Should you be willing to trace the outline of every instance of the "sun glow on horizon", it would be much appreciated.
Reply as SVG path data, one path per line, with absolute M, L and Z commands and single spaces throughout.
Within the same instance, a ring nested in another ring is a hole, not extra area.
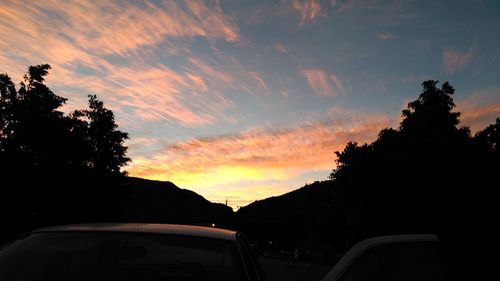
M 87 94 L 96 94 L 115 115 L 119 129 L 130 134 L 128 157 L 133 160 L 125 169 L 130 175 L 155 180 L 170 181 L 182 188 L 190 189 L 213 201 L 247 202 L 288 192 L 315 180 L 325 180 L 335 165 L 335 151 L 342 150 L 348 141 L 372 142 L 381 129 L 398 126 L 402 108 L 420 92 L 422 81 L 431 79 L 449 82 L 458 90 L 454 97 L 464 125 L 476 130 L 493 122 L 500 112 L 499 52 L 500 39 L 490 34 L 500 34 L 499 5 L 490 1 L 463 3 L 430 1 L 425 5 L 410 1 L 325 1 L 308 0 L 286 1 L 243 1 L 162 0 L 154 1 L 16 1 L 0 1 L 0 73 L 7 73 L 18 83 L 29 65 L 48 63 L 53 67 L 45 82 L 55 93 L 69 99 L 64 111 L 87 107 Z M 469 26 L 466 33 L 460 28 L 443 28 L 443 26 Z M 447 14 L 434 14 L 447 6 Z

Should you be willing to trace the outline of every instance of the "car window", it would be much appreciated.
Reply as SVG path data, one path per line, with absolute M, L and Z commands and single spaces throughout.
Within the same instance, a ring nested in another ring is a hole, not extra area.
M 9 246 L 0 252 L 0 281 L 19 281 L 23 280 L 37 281 L 124 280 L 139 280 L 143 281 L 156 280 L 186 280 L 245 280 L 241 262 L 234 242 L 224 240 L 184 236 L 137 233 L 84 232 L 59 232 L 34 234 Z
M 438 250 L 435 243 L 423 242 L 413 242 L 411 243 L 400 243 L 378 246 L 371 249 L 361 255 L 354 262 L 340 278 L 341 281 L 425 281 L 440 281 L 444 280 L 443 272 Z

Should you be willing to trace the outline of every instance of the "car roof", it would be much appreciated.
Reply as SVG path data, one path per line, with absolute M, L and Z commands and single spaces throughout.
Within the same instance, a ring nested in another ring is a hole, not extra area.
M 362 253 L 367 251 L 375 247 L 386 244 L 390 244 L 412 242 L 437 242 L 439 241 L 438 237 L 434 234 L 403 234 L 401 235 L 392 235 L 369 238 L 360 242 L 356 244 L 345 253 L 342 257 L 334 266 L 324 277 L 321 281 L 326 281 L 337 280 L 343 273 Z
M 31 232 L 34 233 L 47 232 L 84 231 L 119 232 L 165 234 L 181 235 L 212 238 L 235 241 L 237 233 L 234 231 L 212 227 L 208 227 L 188 225 L 166 224 L 131 223 L 93 223 L 91 224 L 80 224 L 68 225 L 54 226 L 37 229 Z

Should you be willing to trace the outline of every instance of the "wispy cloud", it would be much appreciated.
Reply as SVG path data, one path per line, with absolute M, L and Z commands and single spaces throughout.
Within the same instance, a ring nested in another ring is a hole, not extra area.
M 375 36 L 380 39 L 383 40 L 391 40 L 397 38 L 395 34 L 393 33 L 387 32 L 384 32 L 380 33 L 376 33 Z
M 474 54 L 475 50 L 475 46 L 471 45 L 469 49 L 465 52 L 461 51 L 456 51 L 458 50 L 448 48 L 444 49 L 443 53 L 442 68 L 442 72 L 445 74 L 453 74 L 467 66 L 471 60 Z
M 461 124 L 471 127 L 473 132 L 484 129 L 487 126 L 495 122 L 495 118 L 500 118 L 500 102 L 498 103 L 489 104 L 477 107 L 470 107 L 466 105 L 462 105 L 461 109 L 462 111 L 461 118 Z
M 266 95 L 270 95 L 270 92 L 267 86 L 267 85 L 263 79 L 259 74 L 260 73 L 254 72 L 249 72 L 249 75 L 258 82 L 258 84 L 260 88 Z
M 216 89 L 209 89 L 210 85 L 216 85 L 220 82 L 231 83 L 234 77 L 212 67 L 209 63 L 178 44 L 170 44 L 171 40 L 179 40 L 183 38 L 202 37 L 209 41 L 220 40 L 234 43 L 242 38 L 238 28 L 230 17 L 224 14 L 220 8 L 198 1 L 175 2 L 171 1 L 156 2 L 86 1 L 71 1 L 63 4 L 58 1 L 49 0 L 41 2 L 4 1 L 0 5 L 0 46 L 0 59 L 1 71 L 11 74 L 15 80 L 20 80 L 27 66 L 42 63 L 50 63 L 53 67 L 47 83 L 67 91 L 70 99 L 68 110 L 85 107 L 85 95 L 91 92 L 97 94 L 120 116 L 119 121 L 136 119 L 148 121 L 164 121 L 191 126 L 201 126 L 214 123 L 217 118 L 229 119 L 222 112 L 233 105 Z M 156 52 L 161 44 L 169 48 L 162 48 L 162 54 L 186 58 L 187 62 L 180 69 L 167 66 L 159 61 Z M 111 63 L 110 58 L 117 60 L 122 63 Z
M 494 88 L 488 90 L 475 92 L 471 94 L 465 99 L 457 102 L 457 111 L 461 112 L 460 120 L 462 125 L 469 126 L 473 132 L 483 129 L 490 124 L 494 123 L 496 118 L 500 118 L 500 88 Z
M 344 89 L 342 81 L 334 74 L 327 74 L 324 70 L 318 69 L 313 69 L 310 68 L 306 69 L 302 69 L 301 72 L 306 79 L 308 83 L 313 90 L 316 94 L 316 95 L 325 97 L 328 96 L 336 96 L 341 93 L 344 93 Z
M 282 44 L 280 43 L 275 43 L 273 46 L 277 52 L 281 53 L 285 53 L 284 54 L 288 52 L 287 48 Z
M 144 158 L 136 157 L 128 170 L 132 175 L 155 179 L 170 180 L 183 187 L 192 188 L 202 194 L 211 194 L 215 189 L 219 189 L 219 194 L 223 194 L 234 186 L 246 183 L 247 192 L 253 188 L 258 188 L 270 183 L 277 184 L 285 184 L 289 180 L 309 172 L 318 171 L 325 171 L 325 178 L 330 169 L 334 168 L 334 151 L 342 149 L 347 141 L 354 140 L 361 142 L 368 141 L 375 137 L 380 129 L 392 125 L 395 121 L 382 114 L 362 114 L 353 110 L 344 110 L 337 108 L 331 112 L 331 119 L 321 122 L 311 122 L 287 129 L 271 130 L 261 128 L 244 131 L 240 133 L 206 138 L 197 138 L 169 145 L 164 148 L 152 157 Z
M 332 81 L 334 86 L 337 90 L 340 93 L 344 94 L 345 92 L 344 88 L 343 83 L 335 74 L 331 74 L 330 76 L 330 80 Z
M 41 2 L 3 2 L 2 7 L 2 24 L 13 25 L 15 29 L 22 29 L 42 39 L 47 31 L 56 31 L 60 38 L 64 38 L 83 49 L 103 53 L 120 53 L 142 46 L 155 44 L 169 37 L 186 37 L 201 36 L 213 39 L 221 38 L 228 41 L 236 41 L 240 39 L 239 31 L 231 19 L 215 8 L 206 6 L 201 1 L 187 1 L 184 8 L 172 1 L 164 1 L 158 5 L 146 1 L 142 7 L 129 2 L 117 1 L 75 1 L 64 3 L 49 0 Z
M 293 3 L 293 7 L 300 15 L 301 21 L 300 19 L 300 24 L 304 24 L 303 23 L 312 21 L 319 17 L 324 16 L 324 14 L 322 14 L 320 2 L 317 0 L 307 0 L 303 1 L 295 0 Z

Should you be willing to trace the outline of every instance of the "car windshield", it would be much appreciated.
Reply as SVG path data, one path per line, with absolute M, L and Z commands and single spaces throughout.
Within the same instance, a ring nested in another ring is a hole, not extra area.
M 56 281 L 105 280 L 136 280 L 140 281 L 159 280 L 244 280 L 244 274 L 238 255 L 238 250 L 234 242 L 218 239 L 213 239 L 187 236 L 138 233 L 101 232 L 49 232 L 33 234 L 12 244 L 0 251 L 0 281 Z

